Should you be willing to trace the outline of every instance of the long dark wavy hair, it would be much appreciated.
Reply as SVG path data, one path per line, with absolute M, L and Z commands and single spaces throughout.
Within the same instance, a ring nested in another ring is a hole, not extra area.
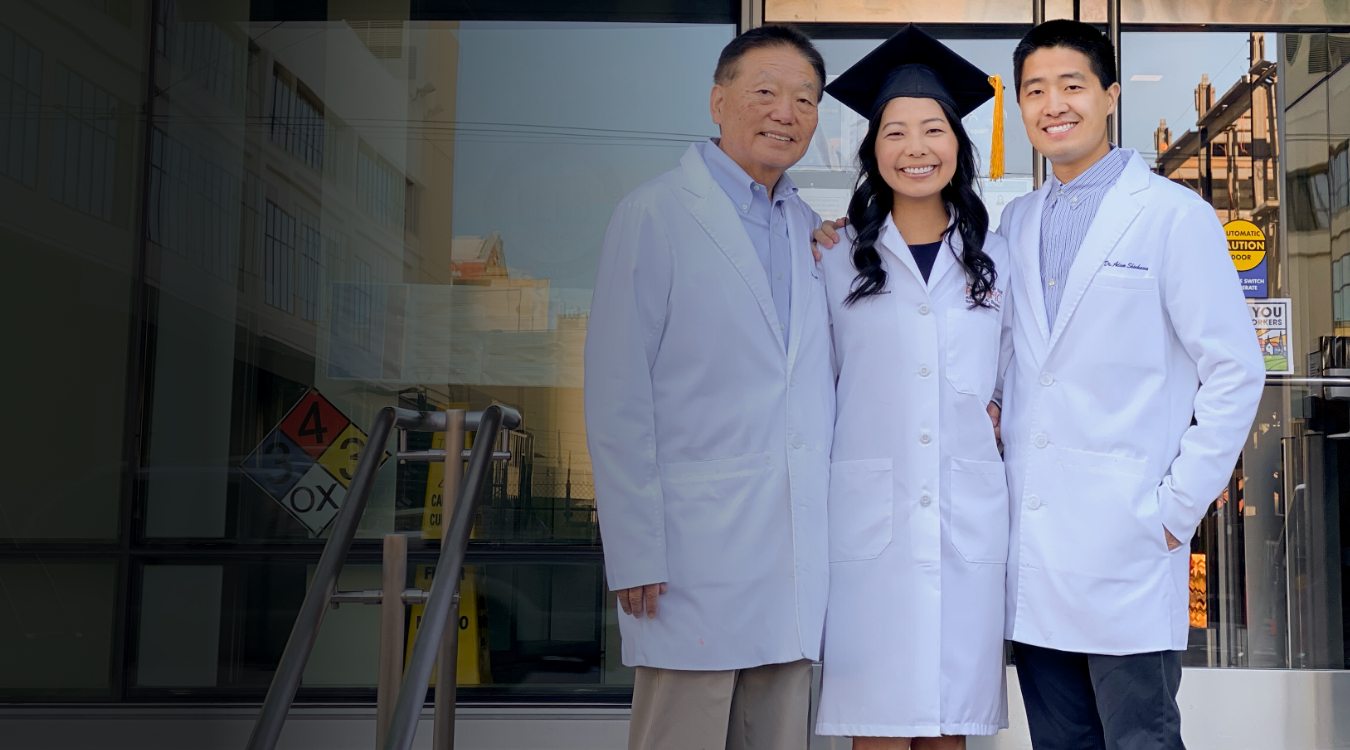
M 939 102 L 958 142 L 956 170 L 950 183 L 940 193 L 955 221 L 943 232 L 943 240 L 950 242 L 952 231 L 959 232 L 961 249 L 957 259 L 967 276 L 972 306 L 992 307 L 991 293 L 997 276 L 994 262 L 983 250 L 989 223 L 988 213 L 976 189 L 977 162 L 973 143 L 953 110 L 945 103 Z M 884 290 L 887 275 L 875 245 L 894 204 L 893 192 L 880 173 L 875 152 L 884 107 L 870 119 L 868 130 L 859 148 L 860 173 L 848 209 L 848 218 L 856 237 L 852 252 L 853 263 L 858 272 L 845 304 L 850 305 Z

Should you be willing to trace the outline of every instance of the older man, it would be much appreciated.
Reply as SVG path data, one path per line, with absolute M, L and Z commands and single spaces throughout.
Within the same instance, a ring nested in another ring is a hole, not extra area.
M 624 663 L 636 667 L 630 748 L 806 748 L 810 662 L 819 656 L 828 576 L 825 512 L 834 410 L 833 376 L 824 290 L 806 249 L 820 218 L 802 201 L 786 171 L 802 157 L 813 134 L 824 83 L 824 62 L 806 37 L 786 27 L 765 26 L 740 35 L 722 51 L 709 104 L 721 137 L 692 145 L 677 168 L 636 189 L 618 205 L 605 237 L 592 305 L 586 351 L 586 414 L 609 583 L 618 594 Z

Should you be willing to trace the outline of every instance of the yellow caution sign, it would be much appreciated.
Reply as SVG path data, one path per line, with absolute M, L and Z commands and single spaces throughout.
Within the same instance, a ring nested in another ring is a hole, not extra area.
M 1235 220 L 1226 223 L 1224 227 L 1228 242 L 1230 255 L 1236 268 L 1239 272 L 1249 271 L 1257 267 L 1264 260 L 1266 253 L 1266 237 L 1261 228 L 1247 220 Z
M 478 570 L 466 566 L 461 573 L 460 589 L 461 595 L 458 624 L 457 669 L 457 684 L 462 685 L 491 684 L 489 647 L 486 625 L 486 608 L 480 593 Z M 411 618 L 405 651 L 405 672 L 413 650 L 413 646 L 425 611 L 425 604 L 416 604 L 411 607 Z M 423 564 L 416 567 L 414 579 L 414 587 L 429 591 L 433 582 L 436 565 Z M 436 683 L 436 672 L 432 672 L 430 683 L 433 687 Z
M 435 461 L 430 464 L 426 488 L 426 493 L 422 523 L 422 535 L 424 539 L 441 539 L 444 522 L 444 481 L 445 467 L 443 462 Z M 446 434 L 441 431 L 433 434 L 431 447 L 432 451 L 444 449 Z

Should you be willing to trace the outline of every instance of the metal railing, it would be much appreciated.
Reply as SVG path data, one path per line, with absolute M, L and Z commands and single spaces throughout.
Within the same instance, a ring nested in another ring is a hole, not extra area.
M 499 430 L 520 427 L 521 414 L 510 406 L 494 405 L 481 412 L 421 412 L 390 407 L 380 411 L 372 428 L 366 450 L 360 456 L 349 494 L 337 515 L 248 742 L 247 750 L 273 750 L 276 746 L 328 607 L 342 603 L 381 603 L 382 610 L 376 746 L 380 750 L 409 750 L 439 651 L 441 657 L 436 694 L 435 747 L 441 750 L 454 748 L 455 672 L 458 628 L 445 629 L 449 619 L 458 619 L 459 583 L 474 512 L 493 460 L 509 459 L 509 453 L 494 450 Z M 380 591 L 336 592 L 338 577 L 363 514 L 392 428 L 415 432 L 447 432 L 447 451 L 399 451 L 400 461 L 445 461 L 443 508 L 453 514 L 442 539 L 442 556 L 430 592 L 406 588 L 407 538 L 399 533 L 385 536 L 383 585 Z M 404 605 L 411 602 L 425 602 L 425 610 L 405 673 L 402 662 Z M 477 432 L 472 450 L 457 451 L 467 430 Z M 401 674 L 402 682 L 392 709 L 390 704 Z M 464 459 L 468 459 L 468 471 L 461 471 Z

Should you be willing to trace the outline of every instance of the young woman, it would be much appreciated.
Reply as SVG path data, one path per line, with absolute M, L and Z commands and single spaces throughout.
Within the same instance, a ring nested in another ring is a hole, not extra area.
M 1008 551 L 1008 495 L 994 425 L 996 393 L 1009 353 L 1007 252 L 1002 240 L 988 232 L 988 215 L 976 191 L 976 153 L 960 119 L 991 97 L 998 83 L 915 27 L 906 27 L 830 84 L 826 90 L 870 121 L 858 154 L 862 167 L 840 247 L 822 252 L 837 371 L 837 411 L 829 499 L 830 591 L 825 634 L 824 677 L 816 733 L 853 736 L 855 750 L 963 748 L 966 735 L 990 735 L 1007 726 L 1003 647 L 1005 565 Z

